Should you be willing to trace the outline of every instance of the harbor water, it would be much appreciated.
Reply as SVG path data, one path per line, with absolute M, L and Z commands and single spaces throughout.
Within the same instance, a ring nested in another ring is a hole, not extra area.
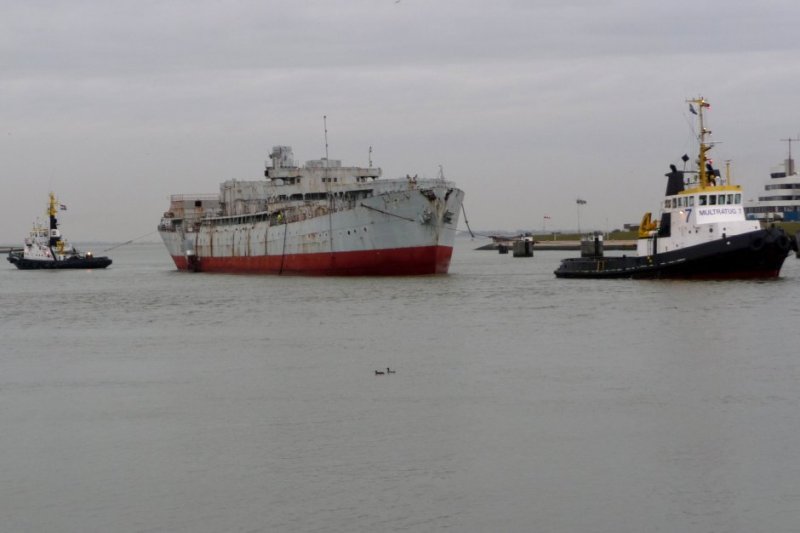
M 712 281 L 557 280 L 552 273 L 561 258 L 578 252 L 537 251 L 532 259 L 475 250 L 482 242 L 459 239 L 448 276 L 381 278 L 320 278 L 177 273 L 161 244 L 132 244 L 109 252 L 115 263 L 105 271 L 23 271 L 0 266 L 0 515 L 3 531 L 47 533 L 126 532 L 502 532 L 628 533 L 795 532 L 800 526 L 800 362 L 797 345 L 800 316 L 800 260 L 789 256 L 777 281 Z M 397 373 L 375 375 L 389 367 Z

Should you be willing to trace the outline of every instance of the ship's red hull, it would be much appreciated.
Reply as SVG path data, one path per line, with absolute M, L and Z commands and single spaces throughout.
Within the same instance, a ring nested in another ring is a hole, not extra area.
M 452 254 L 452 247 L 440 246 L 428 246 L 379 250 L 342 252 L 311 254 L 297 254 L 281 256 L 200 257 L 171 255 L 178 269 L 206 272 L 258 274 L 358 276 L 417 275 L 447 274 Z

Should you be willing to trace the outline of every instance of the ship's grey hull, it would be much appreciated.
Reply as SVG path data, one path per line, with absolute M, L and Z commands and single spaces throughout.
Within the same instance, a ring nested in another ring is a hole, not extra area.
M 278 215 L 266 213 L 201 223 L 194 229 L 179 227 L 160 230 L 160 234 L 178 269 L 211 272 L 240 272 L 274 274 L 345 275 L 402 275 L 447 273 L 449 266 L 463 195 L 461 190 L 442 182 L 437 185 L 396 190 L 359 199 L 347 205 L 338 205 L 317 215 L 310 209 L 308 217 L 301 220 L 284 220 Z

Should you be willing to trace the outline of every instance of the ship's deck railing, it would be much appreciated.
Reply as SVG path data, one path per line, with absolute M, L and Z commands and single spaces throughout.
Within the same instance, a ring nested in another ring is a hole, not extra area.
M 207 201 L 219 200 L 219 195 L 206 193 L 207 194 L 181 194 L 171 195 L 170 198 L 171 202 L 179 202 L 197 200 L 209 200 Z
M 396 178 L 388 178 L 376 180 L 368 185 L 376 191 L 387 192 L 393 190 L 409 188 L 425 188 L 437 186 L 444 186 L 448 188 L 457 188 L 456 182 L 444 180 L 437 178 L 420 178 L 398 177 Z
M 303 201 L 327 200 L 327 195 L 339 196 L 354 192 L 367 192 L 371 195 L 380 194 L 402 190 L 426 189 L 431 187 L 442 186 L 449 188 L 458 188 L 455 182 L 434 178 L 416 178 L 408 177 L 386 178 L 367 183 L 330 184 L 323 189 L 315 189 L 311 191 L 293 185 L 286 193 L 276 188 L 267 190 L 260 195 L 244 198 L 234 196 L 229 200 L 234 201 L 243 200 L 251 202 L 267 202 L 271 211 L 286 202 L 290 205 L 295 201 L 287 196 L 298 194 L 304 196 L 310 194 L 319 194 L 324 196 L 312 199 L 307 198 Z M 172 204 L 172 211 L 179 214 L 178 218 L 189 220 L 210 217 L 222 216 L 222 207 L 202 206 L 203 211 L 192 212 L 193 208 L 179 205 L 199 201 L 217 202 L 224 203 L 217 194 L 177 194 L 170 197 Z M 281 192 L 277 198 L 273 196 Z

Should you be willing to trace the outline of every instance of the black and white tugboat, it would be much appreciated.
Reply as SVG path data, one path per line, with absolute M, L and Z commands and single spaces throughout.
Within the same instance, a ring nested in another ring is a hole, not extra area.
M 47 213 L 49 220 L 49 227 L 35 223 L 29 235 L 25 240 L 23 249 L 15 249 L 10 252 L 7 259 L 18 268 L 23 270 L 42 269 L 94 269 L 105 268 L 113 262 L 109 257 L 96 257 L 90 252 L 80 252 L 75 248 L 67 243 L 60 233 L 56 216 L 59 208 L 55 195 L 50 192 Z
M 578 258 L 564 259 L 554 274 L 560 278 L 670 278 L 693 279 L 773 278 L 778 276 L 785 259 L 792 249 L 797 249 L 797 243 L 794 237 L 775 227 L 763 229 L 758 221 L 745 219 L 741 186 L 732 184 L 729 175 L 722 177 L 706 154 L 714 145 L 707 140 L 712 131 L 705 128 L 704 114 L 711 105 L 701 97 L 689 101 L 691 111 L 699 117 L 699 153 L 696 170 L 679 170 L 671 164 L 660 220 L 652 220 L 651 212 L 645 213 L 640 226 L 635 256 L 604 256 L 600 246 Z M 684 156 L 684 164 L 689 158 Z

